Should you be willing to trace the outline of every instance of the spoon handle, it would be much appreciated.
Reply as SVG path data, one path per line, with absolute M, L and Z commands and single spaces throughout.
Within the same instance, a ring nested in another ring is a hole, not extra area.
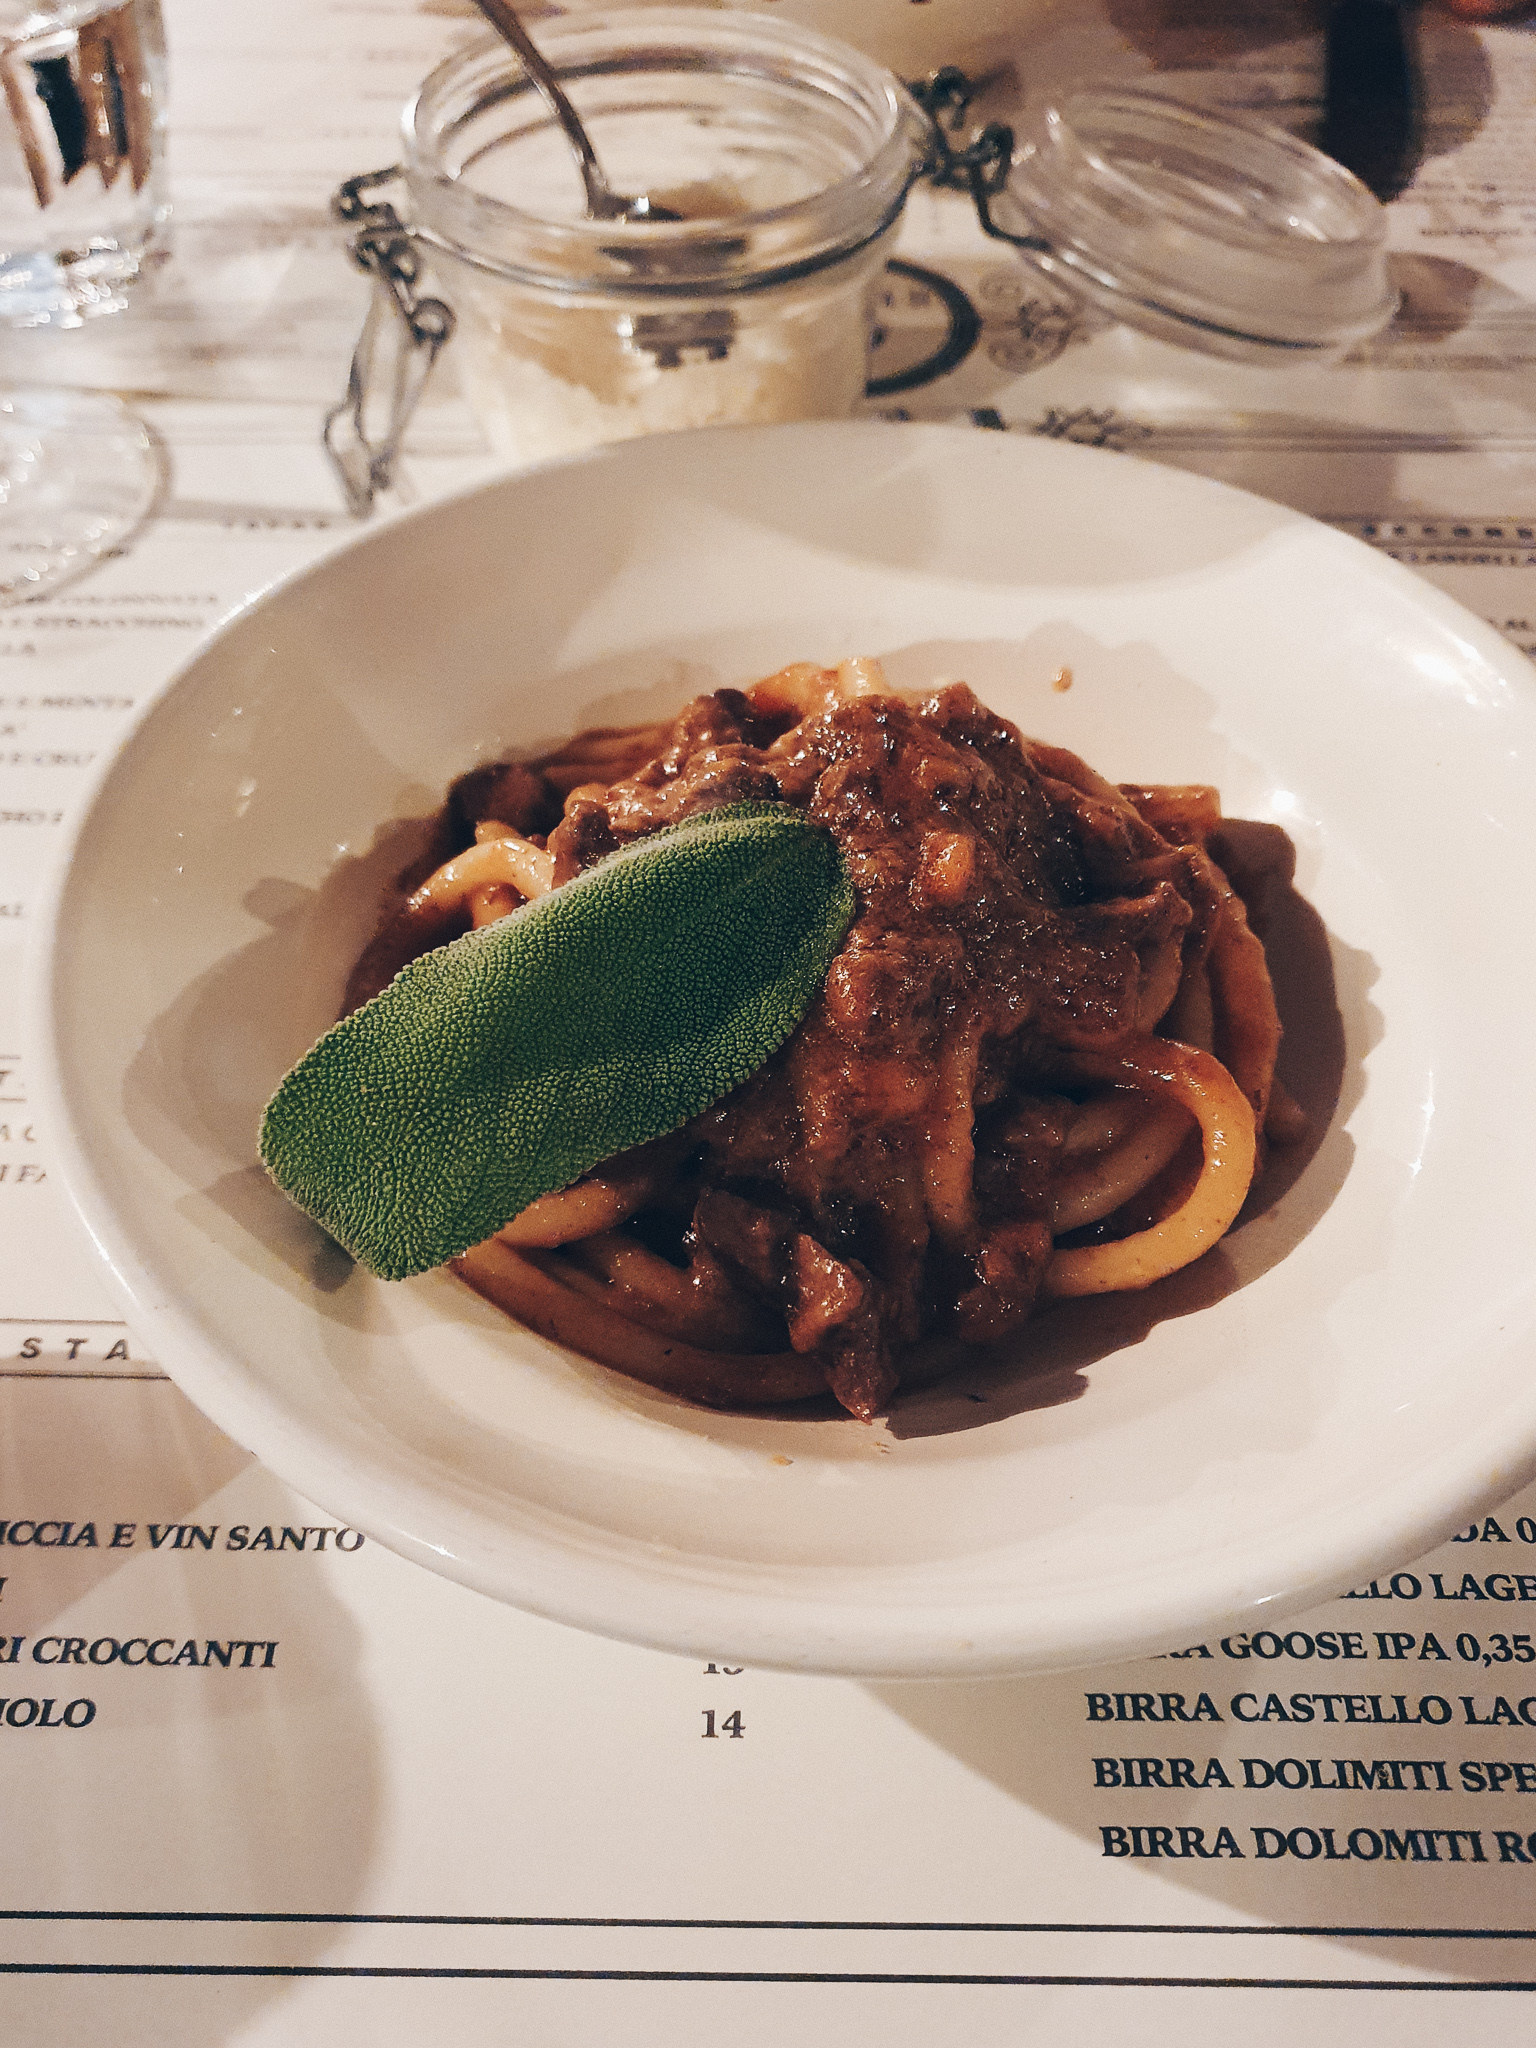
M 521 58 L 531 81 L 558 122 L 575 154 L 585 191 L 588 215 L 597 220 L 612 219 L 625 212 L 625 205 L 608 186 L 587 133 L 575 109 L 549 65 L 507 0 L 474 0 L 479 11 Z

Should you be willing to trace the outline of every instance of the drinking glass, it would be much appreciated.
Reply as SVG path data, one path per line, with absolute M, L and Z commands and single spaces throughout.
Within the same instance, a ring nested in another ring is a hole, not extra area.
M 64 0 L 52 7 L 0 0 L 0 328 L 69 328 L 124 310 L 134 280 L 163 253 L 169 212 L 164 179 L 165 55 L 159 0 Z M 87 564 L 122 539 L 143 516 L 158 485 L 158 465 L 149 435 L 116 399 L 104 394 L 0 385 L 0 599 L 27 595 Z

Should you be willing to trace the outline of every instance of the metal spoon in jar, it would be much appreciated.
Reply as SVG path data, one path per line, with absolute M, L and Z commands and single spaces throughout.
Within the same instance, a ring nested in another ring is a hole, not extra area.
M 580 118 L 552 70 L 507 0 L 474 0 L 480 12 L 520 58 L 531 81 L 562 128 L 576 158 L 585 193 L 587 216 L 599 221 L 674 223 L 684 216 L 644 196 L 626 197 L 615 193 L 609 185 Z

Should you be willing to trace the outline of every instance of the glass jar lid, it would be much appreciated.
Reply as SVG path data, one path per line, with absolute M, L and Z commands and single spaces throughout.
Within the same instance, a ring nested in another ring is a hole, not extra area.
M 1034 267 L 1124 322 L 1160 338 L 1238 360 L 1271 362 L 1337 355 L 1381 329 L 1398 304 L 1386 270 L 1386 210 L 1349 171 L 1284 130 L 1245 115 L 1190 104 L 1165 87 L 1086 85 L 1031 108 L 1022 126 L 1006 186 L 989 201 L 989 227 L 1014 244 Z

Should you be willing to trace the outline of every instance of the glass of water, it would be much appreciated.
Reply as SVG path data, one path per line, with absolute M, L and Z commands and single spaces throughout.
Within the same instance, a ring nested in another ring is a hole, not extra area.
M 159 0 L 78 0 L 55 7 L 28 6 L 27 0 L 0 0 L 0 323 L 25 326 L 76 326 L 88 318 L 121 310 L 132 281 L 161 251 L 169 209 L 164 180 L 165 52 Z
M 164 252 L 169 209 L 164 177 L 165 51 L 159 0 L 59 0 L 52 6 L 0 0 L 0 368 L 6 329 L 70 329 L 125 308 L 133 281 Z M 143 425 L 111 394 L 0 383 L 0 602 L 30 596 L 90 565 L 131 534 L 153 501 L 161 477 L 156 449 Z

